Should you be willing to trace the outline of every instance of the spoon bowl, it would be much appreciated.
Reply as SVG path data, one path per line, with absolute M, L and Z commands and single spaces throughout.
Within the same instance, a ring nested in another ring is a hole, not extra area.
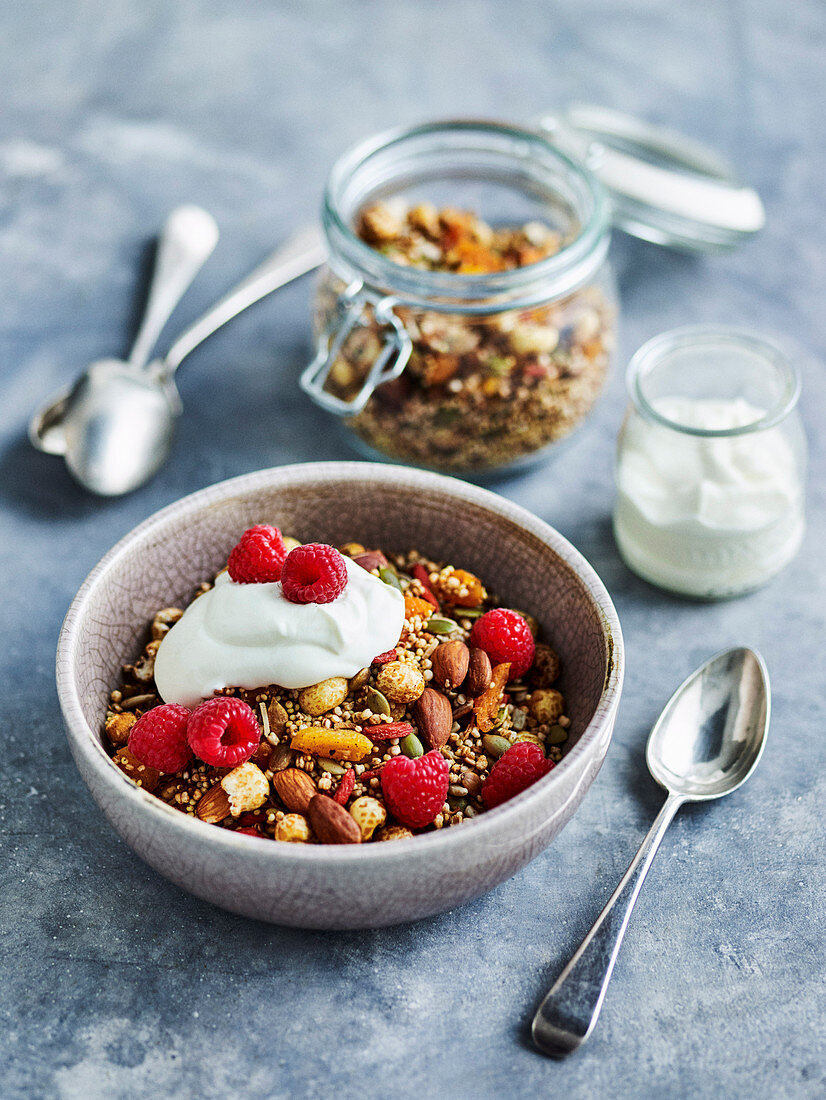
M 78 380 L 65 400 L 60 427 L 64 442 L 64 456 L 68 467 L 77 480 L 92 492 L 104 496 L 121 495 L 138 487 L 162 465 L 169 451 L 180 406 L 176 390 L 148 371 L 135 369 L 117 359 L 96 361 Z
M 314 227 L 296 233 L 178 337 L 163 359 L 156 359 L 145 366 L 148 354 L 172 309 L 217 240 L 217 228 L 207 212 L 185 206 L 173 212 L 165 227 L 147 312 L 128 362 L 115 359 L 98 360 L 70 387 L 60 391 L 34 414 L 29 424 L 29 438 L 34 447 L 46 453 L 63 456 L 72 474 L 85 488 L 104 496 L 120 495 L 138 488 L 159 470 L 167 458 L 182 405 L 173 378 L 183 359 L 213 332 L 258 300 L 325 261 L 326 247 L 320 228 Z
M 169 451 L 181 405 L 174 386 L 149 370 L 138 370 L 117 358 L 94 362 L 75 383 L 35 415 L 30 426 L 30 439 L 35 446 L 48 453 L 62 455 L 74 477 L 90 491 L 103 496 L 121 495 L 138 487 L 162 465 Z
M 646 748 L 646 761 L 653 778 L 668 791 L 687 801 L 712 800 L 734 791 L 748 779 L 760 759 L 769 722 L 770 698 L 767 672 L 762 658 L 750 648 L 741 647 L 722 652 L 711 658 L 685 681 L 671 698 L 651 731 Z

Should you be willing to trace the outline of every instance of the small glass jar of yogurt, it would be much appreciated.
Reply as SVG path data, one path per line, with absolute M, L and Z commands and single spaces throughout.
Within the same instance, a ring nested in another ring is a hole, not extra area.
M 797 408 L 800 389 L 799 373 L 782 348 L 770 340 L 733 327 L 690 326 L 659 335 L 641 348 L 629 364 L 627 382 L 631 401 L 619 438 L 616 465 L 617 500 L 614 515 L 615 538 L 624 561 L 639 576 L 660 587 L 684 595 L 712 599 L 739 595 L 762 586 L 793 559 L 803 539 L 806 443 Z

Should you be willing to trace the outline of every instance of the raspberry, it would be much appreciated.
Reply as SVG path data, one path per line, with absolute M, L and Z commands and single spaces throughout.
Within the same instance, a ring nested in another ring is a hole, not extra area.
M 494 666 L 509 661 L 511 665 L 509 680 L 515 680 L 525 674 L 533 663 L 535 651 L 535 643 L 529 627 L 525 619 L 515 611 L 498 608 L 484 613 L 475 623 L 470 634 L 469 645 L 485 651 Z
M 554 767 L 553 761 L 546 759 L 540 746 L 532 742 L 518 742 L 509 748 L 493 767 L 488 778 L 482 787 L 481 796 L 486 808 L 491 809 L 521 793 Z
M 433 750 L 415 760 L 402 755 L 392 757 L 381 769 L 381 788 L 387 808 L 400 823 L 412 828 L 421 828 L 431 823 L 440 812 L 448 792 L 449 768 L 447 761 L 438 750 Z
M 187 736 L 190 747 L 200 759 L 211 766 L 232 768 L 247 761 L 253 754 L 259 745 L 261 734 L 254 712 L 248 704 L 235 697 L 217 697 L 200 704 L 188 719 Z
M 346 587 L 348 579 L 344 558 L 333 546 L 317 543 L 310 543 L 295 548 L 286 556 L 281 577 L 284 596 L 293 603 L 330 603 L 340 596 Z
M 162 704 L 148 711 L 133 725 L 129 733 L 128 749 L 141 763 L 168 774 L 173 774 L 182 770 L 193 755 L 187 741 L 187 724 L 191 714 L 187 708 L 177 704 Z
M 280 531 L 275 527 L 268 525 L 257 525 L 246 530 L 237 544 L 229 555 L 227 566 L 231 579 L 238 583 L 258 583 L 275 582 L 281 579 L 282 570 L 286 556 L 286 551 Z

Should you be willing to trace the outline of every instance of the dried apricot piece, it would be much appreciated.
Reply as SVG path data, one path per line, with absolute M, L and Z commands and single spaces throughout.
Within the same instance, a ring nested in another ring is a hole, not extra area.
M 405 618 L 409 620 L 418 617 L 427 620 L 434 610 L 433 605 L 425 599 L 409 595 L 404 596 L 405 610 Z
M 444 601 L 458 607 L 477 607 L 481 605 L 487 594 L 485 589 L 478 577 L 468 571 L 461 569 L 445 569 L 439 575 L 436 585 L 439 594 Z
M 358 762 L 373 750 L 373 743 L 369 738 L 354 730 L 334 730 L 323 727 L 314 727 L 310 726 L 298 731 L 291 739 L 290 747 L 294 750 L 315 755 L 323 756 L 333 760 L 344 759 Z
M 453 250 L 452 258 L 458 261 L 457 270 L 465 274 L 481 274 L 500 271 L 505 267 L 503 260 L 492 249 L 473 241 L 459 241 Z
M 477 728 L 484 734 L 493 729 L 498 713 L 504 689 L 510 673 L 510 662 L 506 662 L 493 667 L 490 685 L 473 703 Z

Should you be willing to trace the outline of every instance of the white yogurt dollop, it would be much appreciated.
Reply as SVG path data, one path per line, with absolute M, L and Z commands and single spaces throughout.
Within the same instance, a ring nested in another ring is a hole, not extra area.
M 617 463 L 617 503 L 614 515 L 614 530 L 622 556 L 633 570 L 649 581 L 678 593 L 715 598 L 757 588 L 789 562 L 800 546 L 804 529 L 802 474 L 794 448 L 780 426 L 726 437 L 701 437 L 673 430 L 637 415 L 630 418 L 624 430 Z M 743 427 L 759 420 L 765 413 L 742 399 L 726 401 L 666 398 L 653 403 L 657 411 L 673 423 L 715 431 Z
M 376 578 L 350 559 L 345 558 L 349 582 L 341 596 L 328 604 L 299 604 L 286 600 L 280 583 L 241 584 L 233 582 L 225 572 L 216 579 L 215 587 L 196 599 L 163 639 L 155 659 L 155 681 L 163 701 L 193 707 L 219 689 L 229 687 L 253 688 L 273 684 L 289 689 L 302 688 L 333 676 L 351 677 L 378 655 L 396 646 L 404 623 L 404 599 L 399 591 Z

